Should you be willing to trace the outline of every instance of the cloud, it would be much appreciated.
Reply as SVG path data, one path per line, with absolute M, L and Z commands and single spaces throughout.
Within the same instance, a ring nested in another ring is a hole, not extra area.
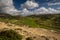
M 59 10 L 60 10 L 60 7 L 56 8 Z
M 0 9 L 1 13 L 6 13 L 12 15 L 16 15 L 14 14 L 18 15 L 14 12 L 18 12 L 18 10 L 14 8 L 13 4 L 13 0 L 0 0 Z
M 33 12 L 28 10 L 29 9 L 24 8 L 21 12 L 21 14 L 19 15 L 25 16 L 29 15 L 33 15 L 34 13 Z
M 51 8 L 40 7 L 40 8 L 33 11 L 30 11 L 25 8 L 24 10 L 23 8 L 21 15 L 24 16 L 32 15 L 36 15 L 47 14 L 59 14 L 60 12 L 60 11 L 55 9 Z
M 54 3 L 48 3 L 47 2 L 48 6 L 56 5 L 60 5 L 60 2 L 56 2 Z
M 59 13 L 59 10 L 58 10 L 51 8 L 40 7 L 40 8 L 34 11 L 35 15 L 44 14 L 54 14 Z
M 26 1 L 25 3 L 21 5 L 23 8 L 33 9 L 40 6 L 39 5 L 39 4 L 35 2 L 31 1 Z
M 22 10 L 19 10 L 15 9 L 14 5 L 13 7 L 13 1 L 11 0 L 0 0 L 0 11 L 1 13 L 5 13 L 15 16 L 17 15 L 22 16 L 34 15 L 47 14 L 51 14 L 60 13 L 60 10 L 58 10 L 51 8 L 39 7 L 41 8 L 35 9 L 35 8 L 39 6 L 39 4 L 32 1 L 27 1 L 23 4 L 22 4 L 21 8 L 22 6 Z M 34 9 L 36 10 L 31 11 L 27 9 Z

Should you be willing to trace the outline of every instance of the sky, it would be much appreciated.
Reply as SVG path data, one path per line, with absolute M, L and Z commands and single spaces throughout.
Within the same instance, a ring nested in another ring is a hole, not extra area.
M 59 13 L 60 15 L 60 0 L 0 0 L 0 12 L 7 13 L 11 15 L 15 15 L 13 16 L 18 15 L 26 16 L 29 15 L 34 15 L 47 14 L 58 14 Z
M 38 6 L 40 7 L 44 7 L 48 8 L 49 7 L 57 9 L 59 6 L 60 8 L 60 0 L 33 0 L 40 5 Z M 13 0 L 13 5 L 14 3 L 15 8 L 20 9 L 22 3 L 23 4 L 28 0 Z M 53 4 L 53 3 L 57 3 L 58 4 Z

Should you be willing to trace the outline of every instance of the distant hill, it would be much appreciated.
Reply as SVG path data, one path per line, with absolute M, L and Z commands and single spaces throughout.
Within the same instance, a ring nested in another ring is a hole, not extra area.
M 11 16 L 11 15 L 4 13 L 0 13 L 0 17 L 2 17 Z

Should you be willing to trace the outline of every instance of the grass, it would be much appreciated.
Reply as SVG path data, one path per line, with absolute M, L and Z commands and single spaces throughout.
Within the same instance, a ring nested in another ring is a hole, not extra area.
M 19 33 L 18 35 L 14 30 L 7 30 L 5 31 L 1 31 L 0 34 L 0 40 L 22 40 L 22 37 Z
M 33 16 L 22 17 L 14 16 L 16 17 L 12 16 L 10 16 L 6 17 L 8 16 L 2 17 L 0 17 L 0 21 L 2 22 L 14 24 L 22 26 L 22 25 L 26 25 L 30 27 L 38 28 L 42 27 L 41 28 L 54 29 L 55 30 L 56 29 L 60 30 L 60 15 L 59 14 L 57 15 L 45 15 Z

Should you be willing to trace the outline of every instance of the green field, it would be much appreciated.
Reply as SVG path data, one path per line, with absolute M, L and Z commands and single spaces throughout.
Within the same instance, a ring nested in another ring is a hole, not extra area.
M 48 15 L 43 15 L 33 16 L 35 15 L 23 17 L 19 16 L 0 16 L 0 21 L 2 22 L 14 24 L 22 26 L 23 25 L 27 25 L 25 26 L 31 27 L 38 28 L 36 27 L 41 28 L 54 29 L 58 29 L 59 31 L 60 27 L 60 14 L 51 14 L 53 15 L 49 14 L 50 15 L 46 14 Z

